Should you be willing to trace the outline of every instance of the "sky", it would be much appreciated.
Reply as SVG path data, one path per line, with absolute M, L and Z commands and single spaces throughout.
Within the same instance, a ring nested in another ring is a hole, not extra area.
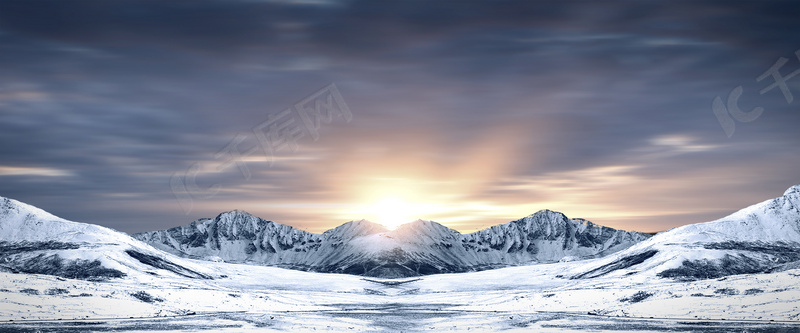
M 629 2 L 256 0 L 135 1 L 12 1 L 0 1 L 0 195 L 37 206 L 65 219 L 98 224 L 129 233 L 169 228 L 234 209 L 312 232 L 321 232 L 351 220 L 365 219 L 390 225 L 426 218 L 465 233 L 551 209 L 615 228 L 651 232 L 720 218 L 743 207 L 781 195 L 785 189 L 800 182 L 800 78 L 791 74 L 800 69 L 799 3 L 788 1 L 633 1 Z M 300 106 L 323 104 L 317 127 L 302 123 Z M 284 118 L 282 130 L 264 125 Z

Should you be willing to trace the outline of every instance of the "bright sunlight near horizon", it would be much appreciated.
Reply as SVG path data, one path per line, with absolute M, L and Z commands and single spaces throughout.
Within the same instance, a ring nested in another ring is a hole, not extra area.
M 420 205 L 409 203 L 401 199 L 394 197 L 387 197 L 373 204 L 368 210 L 367 214 L 370 221 L 378 223 L 384 226 L 388 229 L 393 230 L 403 224 L 411 222 L 421 217 L 419 214 L 423 213 Z

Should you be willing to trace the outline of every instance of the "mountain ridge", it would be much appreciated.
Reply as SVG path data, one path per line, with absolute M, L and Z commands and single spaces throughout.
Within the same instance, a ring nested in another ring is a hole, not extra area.
M 571 278 L 591 278 L 604 275 L 616 275 L 635 274 L 682 280 L 693 280 L 723 277 L 733 275 L 771 272 L 786 269 L 800 265 L 800 185 L 795 185 L 786 190 L 782 196 L 751 205 L 714 221 L 686 225 L 667 230 L 631 247 L 573 270 Z
M 419 220 L 401 225 L 395 230 L 389 230 L 379 224 L 364 220 L 351 221 L 317 235 L 256 217 L 239 209 L 221 213 L 212 219 L 200 219 L 186 225 L 158 231 L 138 233 L 131 236 L 162 250 L 178 255 L 201 259 L 275 266 L 313 271 L 396 277 L 480 270 L 514 265 L 591 258 L 615 252 L 648 238 L 647 234 L 619 230 L 597 225 L 583 219 L 570 219 L 561 213 L 548 210 L 541 210 L 524 218 L 471 233 L 464 234 L 432 221 Z
M 311 233 L 262 219 L 240 210 L 225 212 L 212 219 L 199 219 L 184 226 L 137 235 L 138 239 L 106 227 L 64 220 L 38 208 L 0 196 L 0 270 L 26 273 L 47 274 L 71 278 L 101 279 L 132 275 L 174 275 L 202 279 L 214 279 L 214 273 L 206 270 L 201 262 L 185 260 L 174 255 L 281 267 L 308 271 L 342 273 L 390 278 L 441 273 L 473 271 L 510 266 L 598 258 L 575 263 L 563 277 L 584 279 L 602 276 L 624 276 L 686 280 L 706 279 L 731 275 L 772 272 L 800 267 L 800 184 L 785 190 L 784 195 L 749 206 L 715 221 L 680 226 L 653 236 L 604 227 L 582 219 L 571 219 L 562 213 L 543 210 L 520 219 L 465 235 L 433 221 L 417 220 L 390 231 L 378 224 L 363 220 L 349 222 L 320 234 Z

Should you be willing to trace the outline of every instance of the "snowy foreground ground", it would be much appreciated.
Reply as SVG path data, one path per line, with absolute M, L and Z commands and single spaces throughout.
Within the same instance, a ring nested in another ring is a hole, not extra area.
M 800 270 L 794 269 L 776 273 L 741 275 L 709 280 L 681 282 L 638 274 L 628 276 L 575 280 L 558 276 L 580 266 L 580 262 L 515 267 L 472 273 L 431 275 L 419 278 L 398 280 L 380 280 L 348 275 L 312 273 L 267 267 L 193 261 L 224 277 L 210 280 L 146 274 L 97 282 L 61 278 L 47 275 L 0 273 L 0 332 L 165 331 L 189 331 L 206 330 L 236 332 L 249 331 L 530 331 L 583 331 L 800 332 Z

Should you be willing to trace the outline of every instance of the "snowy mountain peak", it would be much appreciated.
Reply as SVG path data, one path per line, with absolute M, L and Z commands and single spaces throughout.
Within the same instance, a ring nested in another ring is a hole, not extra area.
M 216 218 L 220 219 L 224 219 L 226 218 L 230 219 L 241 218 L 256 218 L 255 216 L 243 210 L 242 210 L 237 209 L 225 212 L 219 214 Z
M 50 241 L 56 239 L 61 241 L 80 242 L 90 242 L 106 240 L 111 241 L 117 238 L 121 233 L 105 227 L 94 225 L 73 222 L 65 220 L 36 207 L 8 198 L 0 197 L 0 239 L 7 239 L 13 241 Z
M 342 239 L 349 239 L 354 237 L 370 235 L 389 231 L 387 228 L 380 224 L 371 222 L 363 219 L 361 220 L 348 222 L 327 231 L 323 234 Z
M 784 196 L 800 196 L 800 184 L 788 188 L 784 193 Z
M 562 213 L 546 209 L 543 209 L 520 220 L 519 221 L 530 224 L 530 223 L 534 223 L 537 225 L 553 225 L 557 226 L 566 224 L 569 220 L 567 216 Z
M 213 220 L 218 222 L 222 224 L 229 225 L 235 224 L 241 227 L 247 227 L 251 229 L 257 229 L 262 227 L 267 224 L 271 224 L 275 222 L 265 220 L 255 216 L 245 211 L 241 210 L 234 210 L 230 211 L 224 212 L 216 216 Z
M 563 213 L 547 209 L 543 209 L 527 216 L 526 218 L 537 219 L 535 220 L 542 221 L 564 220 L 568 219 Z
M 17 216 L 36 217 L 41 219 L 56 220 L 60 220 L 62 219 L 34 206 L 26 204 L 10 198 L 0 197 L 0 213 L 2 217 L 13 216 Z
M 455 230 L 449 228 L 439 223 L 433 221 L 418 219 L 418 220 L 400 225 L 396 230 L 392 231 L 392 233 L 399 234 L 406 234 L 410 233 L 421 234 L 453 234 L 451 233 L 459 234 L 459 232 Z
M 800 209 L 800 185 L 796 185 L 791 187 L 784 192 L 783 198 L 792 203 L 796 208 Z

